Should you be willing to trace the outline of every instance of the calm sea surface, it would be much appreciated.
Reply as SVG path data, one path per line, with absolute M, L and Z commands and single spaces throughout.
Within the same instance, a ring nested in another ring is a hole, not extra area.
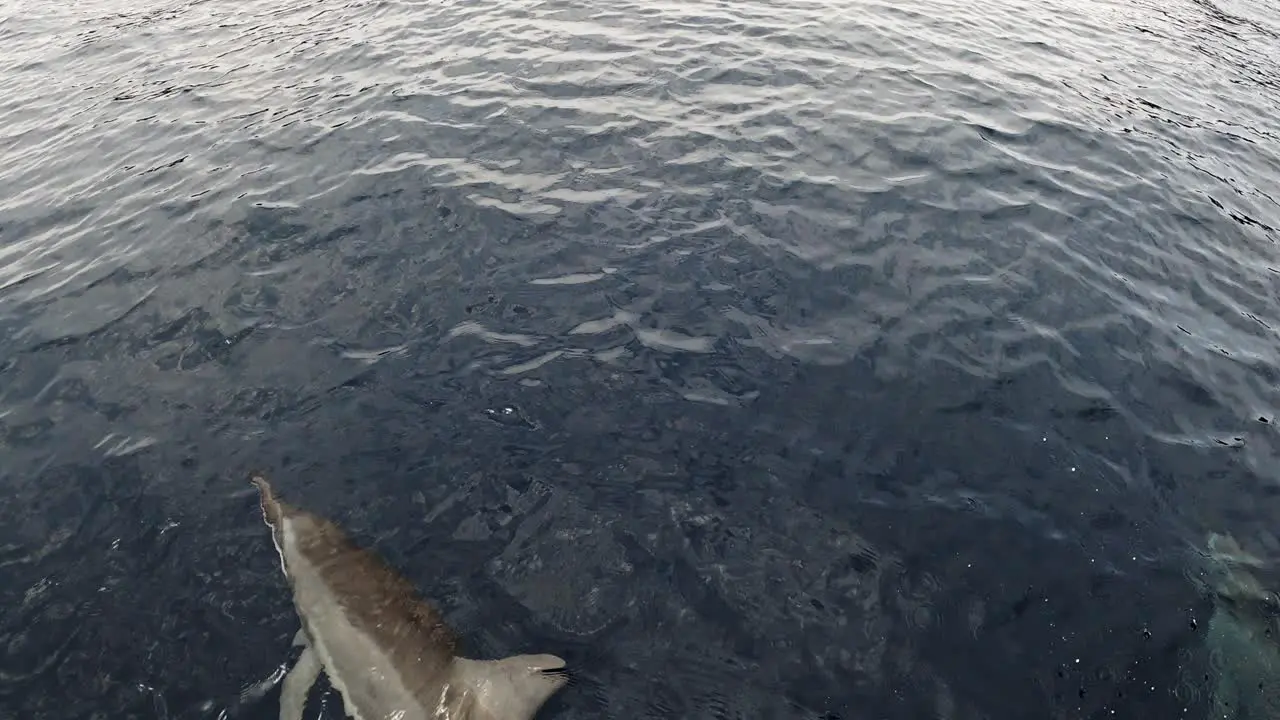
M 276 718 L 275 674 L 294 659 L 297 619 L 246 473 L 261 467 L 288 499 L 332 518 L 384 554 L 444 609 L 473 656 L 554 651 L 575 667 L 577 681 L 546 706 L 542 718 L 1205 719 L 1223 668 L 1207 634 L 1215 609 L 1203 551 L 1211 533 L 1229 534 L 1262 562 L 1257 577 L 1275 589 L 1280 541 L 1280 10 L 1265 0 L 1104 1 L 621 0 L 6 2 L 0 23 L 0 719 Z M 341 718 L 339 696 L 322 683 L 306 717 Z

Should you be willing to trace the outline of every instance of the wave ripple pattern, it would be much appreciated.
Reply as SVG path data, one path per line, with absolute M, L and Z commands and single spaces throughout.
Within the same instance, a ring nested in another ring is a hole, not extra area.
M 0 717 L 267 717 L 295 625 L 243 474 L 268 467 L 285 493 L 355 529 L 438 599 L 479 655 L 541 648 L 567 656 L 583 678 L 546 708 L 550 717 L 954 718 L 1181 717 L 1210 706 L 1204 678 L 1231 665 L 1240 697 L 1279 675 L 1204 644 L 1249 633 L 1210 614 L 1205 537 L 1228 533 L 1259 560 L 1256 583 L 1279 589 L 1280 249 L 1280 12 L 1260 0 L 907 2 L 864 0 L 167 2 L 5 3 L 0 18 L 0 584 Z M 323 717 L 338 717 L 341 704 L 326 690 Z

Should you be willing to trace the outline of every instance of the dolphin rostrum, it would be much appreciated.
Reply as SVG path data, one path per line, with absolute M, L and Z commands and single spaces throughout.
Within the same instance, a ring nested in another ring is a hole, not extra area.
M 300 720 L 306 696 L 322 669 L 343 698 L 345 713 L 356 720 L 530 720 L 544 703 L 567 682 L 564 660 L 551 654 L 522 655 L 484 662 L 456 655 L 457 638 L 436 609 L 418 596 L 413 586 L 375 554 L 358 546 L 334 523 L 278 500 L 265 477 L 256 474 L 251 481 L 259 490 L 263 517 L 271 532 L 302 626 L 295 641 L 305 649 L 282 683 L 280 720 Z

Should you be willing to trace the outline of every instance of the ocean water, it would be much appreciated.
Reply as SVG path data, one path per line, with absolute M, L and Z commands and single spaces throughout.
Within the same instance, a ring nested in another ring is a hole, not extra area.
M 1280 589 L 1270 563 L 1280 554 L 1280 340 L 1280 10 L 1261 0 L 919 2 L 863 0 L 381 2 L 9 2 L 0 24 L 0 718 L 276 718 L 277 680 L 298 623 L 246 474 L 262 468 L 287 499 L 332 518 L 382 553 L 443 608 L 473 656 L 552 651 L 568 659 L 576 678 L 541 717 L 911 719 L 1206 718 L 1225 667 L 1243 708 L 1266 642 L 1226 663 L 1206 632 L 1217 611 L 1203 549 L 1211 532 L 1231 536 L 1259 560 L 1258 581 Z M 342 717 L 336 693 L 321 684 L 306 717 Z

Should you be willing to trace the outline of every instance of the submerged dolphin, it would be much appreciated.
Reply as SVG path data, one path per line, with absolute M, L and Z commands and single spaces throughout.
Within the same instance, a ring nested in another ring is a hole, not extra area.
M 359 547 L 332 522 L 277 500 L 266 478 L 256 474 L 251 481 L 259 489 L 263 516 L 271 531 L 303 627 L 296 641 L 305 646 L 302 655 L 283 681 L 280 720 L 300 720 L 307 693 L 322 669 L 343 698 L 345 713 L 356 720 L 529 720 L 567 680 L 564 660 L 552 655 L 521 655 L 488 662 L 456 656 L 456 637 L 436 609 L 418 597 L 412 585 L 372 552 Z
M 1206 636 L 1206 644 L 1213 660 L 1214 678 L 1212 717 L 1216 720 L 1274 720 L 1280 716 L 1280 609 L 1275 597 L 1249 569 L 1265 570 L 1267 563 L 1245 551 L 1233 536 L 1211 533 L 1207 541 L 1210 583 L 1208 588 L 1215 600 L 1215 611 L 1210 620 Z

